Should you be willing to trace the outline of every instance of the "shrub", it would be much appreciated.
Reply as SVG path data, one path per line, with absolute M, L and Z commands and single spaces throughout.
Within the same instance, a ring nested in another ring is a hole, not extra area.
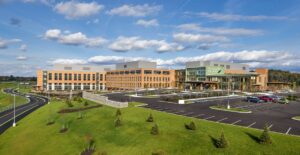
M 88 106 L 89 105 L 88 101 L 85 101 L 84 104 L 84 106 Z
M 87 144 L 86 148 L 81 152 L 81 155 L 92 155 L 95 150 L 95 143 L 93 139 L 90 135 L 86 135 L 85 137 Z
M 115 121 L 115 127 L 119 127 L 122 126 L 122 122 L 120 118 L 118 116 L 117 119 Z
M 122 115 L 121 110 L 119 109 L 117 109 L 116 114 L 117 117 Z
M 216 146 L 219 148 L 227 148 L 228 147 L 228 143 L 225 137 L 223 131 L 220 138 L 216 143 Z
M 73 107 L 75 105 L 73 105 L 71 100 L 70 99 L 66 99 L 65 103 L 66 103 L 68 107 Z
M 189 130 L 196 130 L 196 126 L 194 122 L 192 121 L 191 120 L 190 124 L 185 124 L 185 128 Z
M 150 114 L 148 118 L 147 118 L 146 122 L 154 122 L 154 119 L 151 113 Z
M 63 133 L 67 131 L 68 129 L 68 124 L 67 123 L 63 123 L 61 130 L 60 128 L 60 133 Z
M 76 118 L 81 119 L 83 118 L 83 116 L 82 112 L 78 112 L 78 117 Z
M 47 126 L 54 124 L 55 123 L 54 119 L 50 118 L 48 119 L 47 120 L 47 124 L 45 125 L 49 125 Z
M 152 155 L 165 155 L 164 151 L 158 151 L 156 152 L 152 152 Z
M 272 142 L 271 138 L 269 134 L 269 129 L 267 125 L 265 125 L 264 130 L 260 137 L 260 143 L 263 144 L 271 144 Z
M 156 124 L 151 128 L 151 132 L 149 132 L 153 135 L 158 135 L 159 134 L 159 130 L 157 124 Z

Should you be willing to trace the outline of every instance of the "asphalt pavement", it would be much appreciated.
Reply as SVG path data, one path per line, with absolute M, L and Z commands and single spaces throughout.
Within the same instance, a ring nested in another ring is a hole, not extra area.
M 241 126 L 249 128 L 263 129 L 267 125 L 271 131 L 278 132 L 283 134 L 296 135 L 300 136 L 300 121 L 290 119 L 295 116 L 300 116 L 300 102 L 293 101 L 286 105 L 282 104 L 274 103 L 265 103 L 261 104 L 249 103 L 248 104 L 243 101 L 243 99 L 238 99 L 234 98 L 229 100 L 229 103 L 234 106 L 239 106 L 240 102 L 244 108 L 252 111 L 252 113 L 238 113 L 222 111 L 210 109 L 210 106 L 215 105 L 221 104 L 226 105 L 229 99 L 218 100 L 215 101 L 213 100 L 202 101 L 191 104 L 183 104 L 170 103 L 162 101 L 158 98 L 151 98 L 133 97 L 125 96 L 124 93 L 114 93 L 112 94 L 107 94 L 108 98 L 116 101 L 133 101 L 142 102 L 148 104 L 143 108 L 149 108 L 151 109 L 179 115 L 212 121 L 219 123 L 224 123 Z
M 15 118 L 16 122 L 17 122 L 29 114 L 47 103 L 48 103 L 48 98 L 41 96 L 30 94 L 25 94 L 19 93 L 12 89 L 5 89 L 4 92 L 11 94 L 15 94 L 21 96 L 27 97 L 28 99 L 28 103 L 16 107 L 15 112 Z M 0 135 L 10 127 L 12 127 L 14 118 L 14 108 L 7 110 L 0 113 Z

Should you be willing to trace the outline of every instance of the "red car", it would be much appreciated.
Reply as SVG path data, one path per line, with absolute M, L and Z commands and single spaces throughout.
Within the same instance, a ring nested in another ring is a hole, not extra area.
M 268 96 L 260 96 L 259 99 L 265 102 L 277 102 L 274 100 L 275 99 Z

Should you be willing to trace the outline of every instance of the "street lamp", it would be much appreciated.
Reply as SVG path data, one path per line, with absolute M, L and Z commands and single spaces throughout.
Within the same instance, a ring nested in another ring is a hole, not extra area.
M 15 93 L 14 96 L 14 113 L 13 126 L 14 127 L 16 126 L 16 122 L 15 119 L 16 121 L 15 116 L 16 112 L 15 111 L 15 106 L 16 108 L 15 101 Z

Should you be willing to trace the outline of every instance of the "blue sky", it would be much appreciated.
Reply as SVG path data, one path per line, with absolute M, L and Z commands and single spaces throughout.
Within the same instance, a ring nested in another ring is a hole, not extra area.
M 100 1 L 66 1 L 44 0 L 0 0 L 0 75 L 11 75 L 33 76 L 36 70 L 50 68 L 54 63 L 75 64 L 90 64 L 95 65 L 112 64 L 123 61 L 142 60 L 156 61 L 160 67 L 177 68 L 183 67 L 185 62 L 197 60 L 210 60 L 229 61 L 249 64 L 252 67 L 264 67 L 296 71 L 300 71 L 300 33 L 299 29 L 300 1 L 296 0 L 275 0 L 269 1 L 253 0 L 249 1 L 233 0 L 222 1 L 218 0 L 197 0 L 148 1 L 137 0 L 133 1 L 120 0 Z

